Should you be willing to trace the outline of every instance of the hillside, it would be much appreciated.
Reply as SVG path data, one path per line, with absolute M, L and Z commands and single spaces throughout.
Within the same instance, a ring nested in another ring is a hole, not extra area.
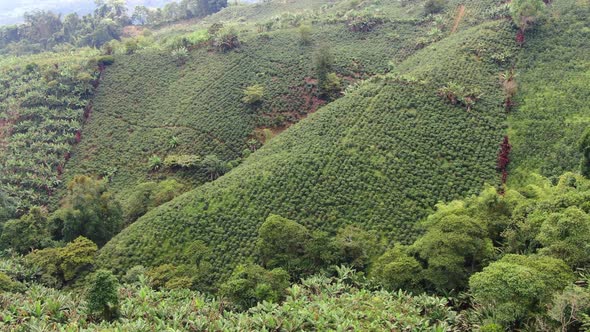
M 117 170 L 111 178 L 113 188 L 120 190 L 150 178 L 174 175 L 164 171 L 159 174 L 151 174 L 147 161 L 153 154 L 163 158 L 172 154 L 183 154 L 203 156 L 214 154 L 226 162 L 241 157 L 246 148 L 256 149 L 265 139 L 264 128 L 278 133 L 287 126 L 300 120 L 326 102 L 318 97 L 313 82 L 315 72 L 313 59 L 319 44 L 329 48 L 334 58 L 334 69 L 342 78 L 343 84 L 351 84 L 362 78 L 387 71 L 389 62 L 401 59 L 413 48 L 413 38 L 424 31 L 415 31 L 410 24 L 392 22 L 381 26 L 372 34 L 351 33 L 344 24 L 337 24 L 314 26 L 310 45 L 301 45 L 298 29 L 290 27 L 263 34 L 253 33 L 241 35 L 242 47 L 236 52 L 216 53 L 205 47 L 194 49 L 185 63 L 179 66 L 169 52 L 148 48 L 131 55 L 116 55 L 115 63 L 106 70 L 102 83 L 93 101 L 92 117 L 84 129 L 82 142 L 74 152 L 71 165 L 66 171 L 66 176 L 77 174 L 102 174 Z M 244 88 L 257 84 L 264 87 L 263 101 L 253 107 L 242 102 Z M 180 172 L 176 176 L 197 185 L 207 179 L 203 174 Z M 394 40 L 385 37 L 394 32 L 403 32 L 403 36 Z M 172 148 L 169 143 L 173 136 L 178 143 Z M 256 144 L 246 144 L 254 137 Z
M 13 331 L 268 331 L 590 331 L 590 93 L 590 0 L 400 0 L 267 0 L 253 4 L 212 0 L 181 0 L 157 9 L 141 7 L 130 17 L 121 0 L 105 0 L 84 18 L 39 11 L 17 26 L 0 26 L 0 330 Z
M 504 130 L 505 113 L 501 105 L 503 98 L 497 76 L 509 63 L 514 52 L 513 31 L 510 25 L 502 20 L 486 22 L 459 32 L 423 49 L 399 64 L 393 73 L 371 79 L 344 97 L 326 106 L 272 140 L 224 177 L 203 186 L 150 213 L 126 229 L 103 248 L 100 257 L 104 265 L 117 271 L 139 264 L 156 265 L 175 261 L 175 252 L 191 241 L 202 240 L 215 252 L 212 264 L 221 275 L 227 275 L 233 265 L 251 256 L 258 227 L 270 213 L 291 218 L 306 226 L 331 232 L 344 225 L 355 224 L 379 232 L 390 241 L 411 243 L 417 234 L 414 225 L 439 201 L 447 201 L 480 191 L 484 183 L 498 184 L 500 179 L 496 171 L 496 159 Z M 451 83 L 466 84 L 481 97 L 471 106 L 453 105 L 440 96 L 440 90 Z M 501 53 L 503 61 L 497 60 Z
M 509 116 L 510 135 L 513 146 L 512 171 L 516 182 L 523 182 L 531 171 L 549 177 L 556 177 L 565 171 L 579 169 L 581 157 L 578 147 L 582 134 L 590 123 L 590 95 L 585 92 L 590 81 L 590 22 L 586 19 L 589 14 L 589 1 L 582 1 L 576 6 L 570 1 L 558 1 L 554 5 L 548 22 L 529 34 L 516 67 L 519 86 L 516 102 L 517 110 Z

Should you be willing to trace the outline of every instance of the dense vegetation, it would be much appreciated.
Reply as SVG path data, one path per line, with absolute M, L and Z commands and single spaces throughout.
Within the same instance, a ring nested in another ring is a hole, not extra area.
M 213 250 L 212 264 L 220 276 L 228 274 L 234 264 L 252 255 L 256 230 L 270 213 L 294 219 L 308 227 L 333 233 L 346 224 L 356 224 L 380 233 L 391 241 L 411 243 L 418 233 L 414 227 L 415 221 L 421 218 L 440 200 L 446 201 L 479 191 L 485 182 L 497 185 L 496 158 L 503 135 L 504 110 L 501 106 L 503 97 L 497 78 L 505 63 L 496 59 L 499 54 L 510 59 L 513 42 L 511 26 L 503 22 L 490 22 L 456 34 L 420 52 L 399 65 L 394 73 L 371 80 L 275 138 L 247 159 L 237 168 L 223 177 L 181 197 L 165 207 L 152 212 L 126 229 L 103 249 L 101 258 L 108 267 L 123 269 L 139 264 L 157 265 L 176 260 L 173 253 L 194 240 L 204 240 Z M 460 105 L 453 105 L 438 95 L 442 85 L 455 81 L 461 77 L 482 95 L 471 111 Z M 444 52 L 455 59 L 456 67 L 447 66 L 446 62 L 429 64 L 433 52 L 437 55 Z M 427 70 L 436 73 L 436 80 L 429 82 L 424 77 Z M 477 60 L 471 45 L 480 45 L 481 53 Z
M 516 175 L 515 180 L 521 181 L 532 171 L 548 176 L 559 176 L 563 171 L 579 169 L 582 152 L 578 147 L 584 132 L 590 124 L 588 94 L 582 92 L 587 88 L 589 80 L 590 48 L 589 40 L 590 24 L 585 18 L 590 14 L 590 5 L 586 2 L 581 2 L 575 5 L 570 1 L 554 3 L 552 13 L 543 24 L 537 24 L 536 28 L 528 32 L 522 55 L 517 63 L 519 90 L 517 101 L 517 111 L 511 114 L 509 118 L 511 141 L 513 145 L 513 171 Z
M 68 178 L 77 174 L 107 175 L 116 191 L 130 188 L 139 182 L 173 176 L 185 182 L 197 185 L 210 179 L 204 167 L 163 167 L 156 172 L 150 172 L 168 157 L 183 156 L 203 159 L 213 154 L 223 162 L 234 161 L 229 168 L 287 127 L 305 117 L 330 100 L 339 97 L 345 89 L 361 79 L 389 71 L 391 63 L 400 62 L 417 49 L 416 40 L 430 33 L 432 22 L 422 19 L 417 13 L 413 19 L 385 21 L 369 33 L 351 31 L 346 19 L 324 18 L 310 27 L 304 43 L 299 26 L 304 20 L 319 20 L 322 14 L 335 16 L 342 10 L 337 7 L 302 14 L 295 17 L 280 17 L 263 29 L 254 24 L 240 26 L 238 37 L 240 48 L 230 52 L 211 52 L 224 44 L 224 35 L 232 31 L 232 25 L 208 25 L 201 23 L 189 31 L 178 32 L 172 28 L 168 32 L 138 37 L 134 42 L 110 43 L 108 49 L 115 53 L 115 63 L 106 70 L 103 82 L 94 100 L 93 117 L 84 130 L 84 139 L 73 155 L 73 161 L 65 171 Z M 329 54 L 324 70 L 316 66 L 320 49 Z M 253 7 L 280 12 L 281 6 L 270 2 Z M 250 102 L 245 98 L 249 90 L 256 87 L 258 92 L 256 101 Z M 324 88 L 323 71 L 332 78 L 327 94 Z M 349 10 L 351 15 L 372 10 L 362 8 Z M 422 38 L 421 47 L 435 40 Z M 227 8 L 212 17 L 225 17 Z
M 65 165 L 70 158 L 73 146 L 80 142 L 82 126 L 92 110 L 89 102 L 93 89 L 97 86 L 101 69 L 96 60 L 92 61 L 86 54 L 68 59 L 53 59 L 41 64 L 34 62 L 11 66 L 7 65 L 0 70 L 0 155 L 0 191 L 16 200 L 13 204 L 19 210 L 23 210 L 34 204 L 41 205 L 48 203 L 49 198 L 60 184 Z
M 227 7 L 227 1 L 183 0 L 158 9 L 138 8 L 130 19 L 119 1 L 97 1 L 96 11 L 78 21 L 44 12 L 28 13 L 25 25 L 0 28 L 2 53 L 50 52 L 0 58 L 0 329 L 14 331 L 47 330 L 213 330 L 501 331 L 505 330 L 574 331 L 590 329 L 590 245 L 590 128 L 587 115 L 589 1 L 583 0 L 443 1 L 272 1 Z M 112 33 L 101 33 L 104 23 Z
M 18 55 L 55 50 L 68 50 L 73 48 L 86 46 L 99 47 L 113 40 L 119 40 L 125 33 L 123 28 L 133 22 L 140 23 L 160 24 L 195 17 L 202 17 L 216 12 L 227 6 L 227 0 L 182 0 L 179 5 L 174 1 L 162 9 L 150 10 L 144 6 L 138 6 L 135 10 L 133 16 L 129 18 L 126 2 L 122 0 L 95 0 L 96 7 L 92 13 L 81 17 L 76 13 L 71 13 L 63 17 L 51 11 L 37 10 L 24 13 L 24 23 L 18 25 L 0 26 L 0 54 L 7 54 Z
M 260 227 L 257 243 L 260 265 L 251 264 L 238 266 L 222 286 L 216 301 L 186 288 L 204 289 L 191 281 L 206 267 L 198 260 L 186 266 L 184 272 L 170 264 L 153 269 L 136 266 L 124 275 L 122 288 L 110 271 L 100 270 L 94 273 L 96 246 L 86 238 L 79 238 L 64 247 L 35 251 L 22 258 L 17 255 L 0 260 L 1 286 L 6 293 L 0 299 L 4 327 L 29 329 L 33 327 L 62 328 L 77 326 L 93 330 L 110 326 L 128 330 L 170 327 L 192 330 L 257 329 L 261 327 L 299 330 L 349 328 L 375 330 L 409 328 L 413 330 L 436 330 L 516 329 L 576 331 L 589 324 L 590 298 L 585 271 L 589 264 L 590 216 L 590 179 L 568 172 L 555 185 L 540 176 L 535 183 L 519 190 L 508 188 L 502 196 L 490 187 L 477 196 L 440 205 L 421 225 L 425 234 L 410 246 L 396 245 L 386 250 L 377 236 L 355 227 L 342 230 L 334 237 L 308 230 L 299 223 L 273 215 Z M 203 244 L 197 244 L 183 254 L 194 255 L 199 252 L 207 254 Z M 447 292 L 444 298 L 404 293 L 398 289 L 411 290 L 414 294 Z M 38 283 L 54 287 L 68 286 L 71 290 L 59 292 L 42 287 Z M 301 282 L 289 287 L 290 274 L 303 276 Z M 346 264 L 366 273 L 366 277 L 343 265 L 329 264 Z M 469 287 L 469 293 L 456 293 Z

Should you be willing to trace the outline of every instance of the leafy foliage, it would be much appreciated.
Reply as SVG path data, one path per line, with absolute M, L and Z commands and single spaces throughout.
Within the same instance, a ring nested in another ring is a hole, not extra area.
M 239 265 L 234 271 L 228 281 L 221 285 L 220 294 L 230 299 L 237 308 L 244 310 L 254 306 L 258 303 L 263 302 L 277 302 L 283 298 L 289 285 L 289 274 L 285 271 L 279 268 L 274 269 L 270 271 L 256 265 L 248 264 L 250 265 Z
M 260 303 L 245 313 L 226 311 L 227 304 L 185 289 L 157 291 L 151 289 L 144 284 L 124 285 L 119 291 L 119 304 L 121 319 L 111 322 L 97 322 L 91 319 L 84 308 L 88 305 L 86 299 L 68 291 L 59 291 L 34 285 L 23 294 L 12 294 L 0 293 L 0 312 L 3 318 L 0 327 L 7 330 L 24 329 L 33 330 L 50 326 L 56 329 L 82 329 L 91 331 L 109 329 L 137 332 L 149 330 L 163 331 L 168 329 L 183 330 L 193 328 L 197 330 L 250 331 L 283 328 L 293 330 L 315 330 L 319 331 L 351 329 L 366 331 L 375 330 L 399 330 L 410 328 L 420 331 L 442 330 L 449 329 L 456 320 L 456 313 L 446 305 L 446 299 L 422 295 L 415 297 L 403 292 L 393 293 L 381 291 L 371 291 L 353 286 L 338 278 L 328 278 L 319 276 L 307 279 L 285 290 L 288 295 L 283 303 Z
M 34 251 L 25 257 L 27 262 L 41 269 L 41 283 L 54 287 L 61 287 L 76 280 L 87 273 L 93 268 L 94 262 L 94 257 L 98 249 L 96 245 L 91 241 L 83 237 L 79 237 L 62 248 L 48 248 Z
M 0 247 L 3 249 L 11 248 L 20 254 L 25 254 L 34 249 L 39 249 L 49 245 L 48 241 L 51 236 L 49 232 L 50 229 L 47 214 L 40 207 L 33 207 L 28 214 L 24 215 L 19 219 L 9 220 L 3 226 L 0 238 Z
M 80 236 L 84 236 L 93 241 L 100 246 L 104 245 L 109 239 L 119 232 L 122 227 L 123 221 L 122 209 L 120 204 L 107 189 L 106 185 L 103 181 L 94 179 L 84 176 L 76 176 L 68 185 L 67 189 L 68 191 L 61 208 L 56 211 L 52 217 L 54 223 L 55 223 L 61 238 L 68 242 Z
M 476 302 L 492 308 L 498 321 L 504 323 L 511 323 L 523 318 L 532 312 L 538 312 L 543 310 L 543 306 L 549 302 L 555 292 L 561 290 L 572 279 L 572 275 L 567 266 L 560 260 L 554 258 L 512 255 L 507 255 L 500 260 L 492 264 L 470 278 L 470 287 Z
M 87 297 L 88 309 L 91 313 L 98 313 L 103 320 L 111 321 L 119 317 L 119 303 L 118 292 L 119 284 L 117 279 L 110 271 L 102 270 L 98 270 L 93 275 L 90 281 L 90 286 Z

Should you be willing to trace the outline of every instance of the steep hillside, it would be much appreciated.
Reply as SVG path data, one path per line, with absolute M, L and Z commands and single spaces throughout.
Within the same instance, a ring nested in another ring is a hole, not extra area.
M 417 235 L 414 223 L 422 217 L 440 200 L 446 201 L 479 191 L 485 182 L 496 184 L 500 181 L 495 168 L 498 148 L 504 134 L 504 113 L 498 75 L 509 64 L 515 47 L 513 28 L 505 20 L 484 23 L 459 32 L 422 50 L 399 65 L 392 74 L 374 78 L 289 129 L 252 155 L 240 166 L 215 182 L 207 184 L 150 213 L 128 228 L 104 247 L 100 256 L 102 264 L 119 272 L 136 264 L 157 265 L 177 260 L 175 253 L 193 240 L 204 240 L 214 252 L 213 265 L 221 277 L 227 275 L 233 265 L 251 255 L 258 226 L 271 212 L 291 218 L 309 227 L 332 232 L 343 225 L 352 224 L 379 231 L 390 241 L 410 243 Z M 446 93 L 449 83 L 469 84 L 468 90 L 457 91 L 457 101 L 451 104 Z M 435 75 L 427 75 L 426 69 L 432 71 Z
M 242 43 L 240 50 L 224 53 L 218 53 L 205 46 L 194 48 L 184 64 L 179 64 L 168 49 L 149 47 L 131 55 L 118 55 L 114 64 L 107 69 L 93 104 L 92 116 L 84 129 L 82 141 L 76 150 L 65 174 L 68 179 L 77 174 L 108 175 L 114 189 L 119 191 L 149 179 L 174 176 L 197 186 L 208 178 L 200 171 L 167 172 L 149 172 L 148 159 L 155 155 L 163 159 L 168 155 L 195 155 L 201 157 L 213 154 L 226 161 L 242 158 L 245 149 L 255 149 L 268 138 L 270 132 L 277 133 L 313 112 L 327 100 L 318 98 L 314 58 L 319 48 L 327 48 L 333 56 L 333 69 L 340 77 L 342 89 L 364 78 L 389 71 L 390 63 L 400 62 L 421 47 L 438 37 L 429 35 L 433 25 L 429 20 L 419 21 L 414 20 L 386 20 L 376 26 L 369 32 L 352 32 L 346 21 L 322 22 L 312 25 L 308 44 L 302 44 L 297 22 L 275 27 L 262 33 L 253 26 L 242 28 L 239 37 Z M 245 87 L 259 84 L 265 89 L 262 102 L 253 106 L 242 102 Z M 158 32 L 158 38 L 168 43 L 179 32 L 172 29 L 165 33 Z M 290 9 L 268 4 L 250 7 L 268 7 L 274 11 Z M 200 23 L 190 29 L 197 29 L 206 25 Z M 224 14 L 228 9 L 212 17 Z
M 512 158 L 513 168 L 511 177 L 516 181 L 523 181 L 531 171 L 551 177 L 558 177 L 563 171 L 578 170 L 582 154 L 578 150 L 578 143 L 585 128 L 590 127 L 590 95 L 587 90 L 590 84 L 590 1 L 569 1 L 554 2 L 547 21 L 528 34 L 517 67 L 517 80 L 519 87 L 516 110 L 509 118 L 511 140 L 513 145 Z

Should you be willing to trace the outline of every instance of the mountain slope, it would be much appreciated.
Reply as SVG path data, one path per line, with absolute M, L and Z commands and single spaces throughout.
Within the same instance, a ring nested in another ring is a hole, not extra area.
M 422 217 L 440 200 L 449 200 L 478 192 L 485 182 L 496 184 L 500 181 L 495 169 L 498 146 L 502 139 L 505 118 L 499 84 L 493 84 L 506 63 L 499 64 L 493 55 L 501 51 L 509 59 L 514 47 L 512 26 L 504 21 L 495 21 L 462 31 L 424 49 L 398 66 L 394 73 L 369 80 L 355 91 L 325 107 L 289 129 L 252 155 L 240 166 L 215 182 L 207 184 L 150 213 L 126 229 L 103 248 L 100 257 L 102 264 L 119 272 L 135 264 L 156 265 L 177 260 L 175 253 L 193 240 L 204 240 L 214 251 L 213 263 L 220 277 L 226 275 L 234 264 L 252 255 L 258 227 L 271 212 L 292 218 L 309 227 L 333 232 L 342 225 L 353 224 L 379 231 L 389 240 L 405 243 L 411 242 L 417 234 L 414 223 Z M 459 105 L 452 105 L 439 95 L 442 87 L 448 83 L 463 78 L 481 93 L 481 98 L 469 111 Z M 418 66 L 426 65 L 436 74 L 430 82 L 425 71 Z M 487 50 L 477 56 L 471 53 L 475 45 Z M 449 58 L 455 65 L 449 66 Z
M 253 31 L 239 34 L 243 45 L 239 50 L 226 53 L 213 52 L 206 46 L 192 50 L 185 64 L 179 65 L 168 49 L 148 48 L 131 55 L 117 55 L 115 63 L 105 71 L 101 86 L 94 98 L 92 116 L 84 128 L 82 140 L 74 152 L 65 173 L 66 179 L 78 174 L 111 175 L 111 187 L 118 191 L 149 179 L 171 176 L 176 176 L 197 186 L 208 178 L 203 174 L 192 172 L 170 172 L 150 173 L 147 160 L 153 155 L 163 158 L 172 154 L 186 154 L 204 156 L 214 154 L 226 161 L 240 158 L 252 138 L 260 138 L 263 128 L 278 132 L 316 110 L 324 101 L 316 97 L 314 55 L 319 47 L 328 47 L 334 58 L 333 69 L 341 78 L 343 87 L 356 81 L 388 70 L 390 61 L 399 62 L 415 51 L 415 40 L 426 33 L 430 26 L 416 27 L 413 23 L 392 21 L 381 24 L 369 33 L 352 33 L 343 22 L 313 25 L 310 45 L 301 45 L 299 29 L 290 27 L 278 29 L 262 34 Z M 257 84 L 264 86 L 263 102 L 253 107 L 242 102 L 244 88 Z M 172 147 L 169 142 L 175 137 L 177 144 Z
M 514 181 L 526 181 L 527 174 L 534 172 L 550 177 L 557 177 L 565 171 L 578 170 L 582 154 L 578 150 L 578 143 L 585 129 L 590 126 L 590 96 L 588 89 L 590 80 L 590 1 L 580 1 L 566 0 L 554 2 L 547 21 L 528 34 L 525 45 L 516 68 L 518 73 L 519 90 L 517 101 L 517 110 L 509 118 L 511 140 L 513 145 L 512 158 L 512 177 Z

